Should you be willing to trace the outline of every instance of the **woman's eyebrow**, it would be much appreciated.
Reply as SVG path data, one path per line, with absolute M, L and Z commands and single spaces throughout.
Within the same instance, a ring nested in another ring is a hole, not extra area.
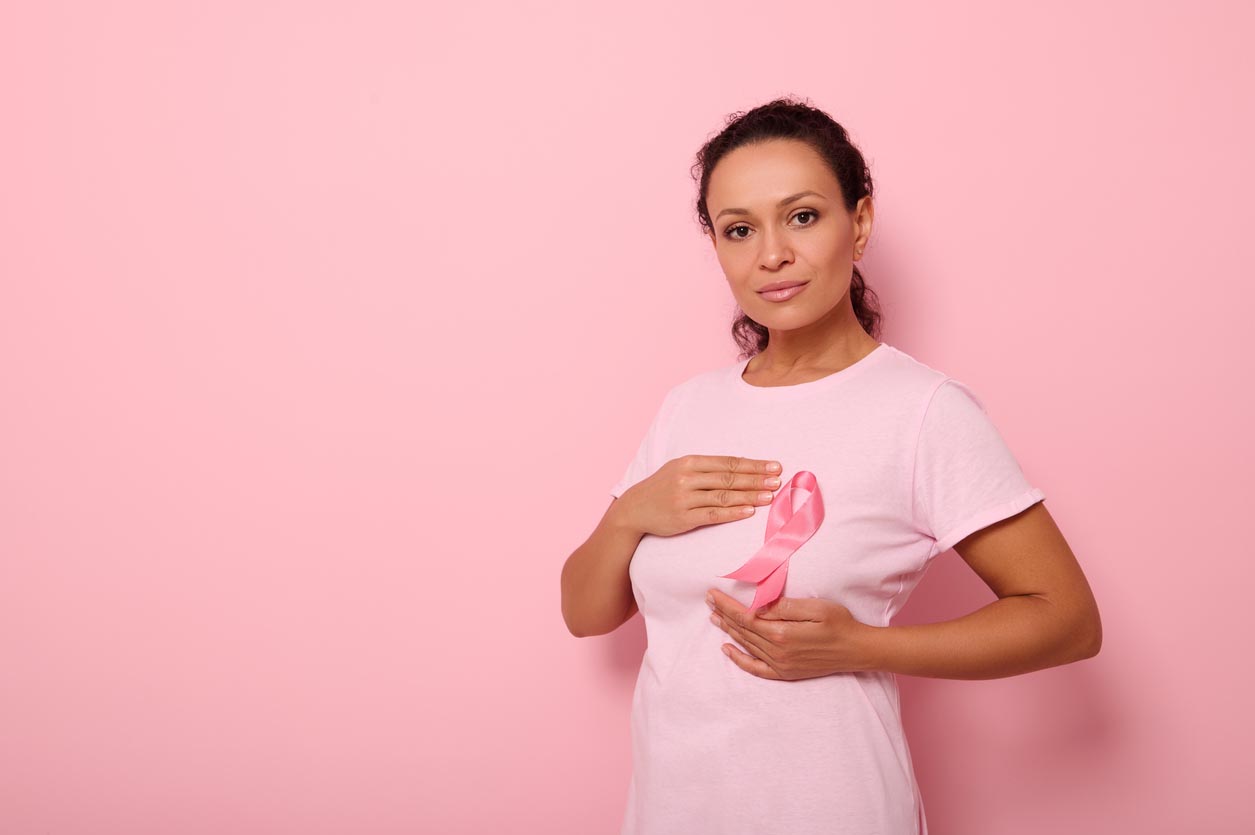
M 803 197 L 812 195 L 826 199 L 823 195 L 811 190 L 807 190 L 795 194 L 780 200 L 776 207 L 780 208 Z M 716 220 L 726 214 L 739 214 L 743 215 L 750 214 L 748 210 L 741 208 L 726 208 L 716 216 Z

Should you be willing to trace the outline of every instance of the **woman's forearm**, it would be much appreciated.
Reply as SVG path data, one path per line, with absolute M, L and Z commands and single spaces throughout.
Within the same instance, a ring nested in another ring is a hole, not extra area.
M 570 632 L 578 637 L 603 635 L 616 629 L 636 612 L 629 572 L 629 565 L 643 533 L 632 526 L 623 513 L 622 498 L 612 502 L 588 540 L 569 556 L 561 571 L 561 602 L 562 614 Z
M 1012 595 L 997 600 L 962 617 L 937 623 L 881 627 L 869 625 L 865 637 L 865 650 L 868 660 L 867 668 L 914 676 L 956 679 L 987 679 L 1011 676 L 1065 664 L 1091 657 L 1097 653 L 1099 639 L 1084 621 L 1069 617 L 1047 598 L 1036 595 Z

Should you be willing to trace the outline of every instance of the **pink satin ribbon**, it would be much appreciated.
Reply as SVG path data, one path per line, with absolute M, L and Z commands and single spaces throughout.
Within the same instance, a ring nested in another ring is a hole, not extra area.
M 770 505 L 764 544 L 748 561 L 734 571 L 720 577 L 758 583 L 754 598 L 749 608 L 751 612 L 772 602 L 780 596 L 784 588 L 790 556 L 814 534 L 824 519 L 823 502 L 815 476 L 810 471 L 799 471 L 783 486 Z M 803 497 L 800 507 L 794 508 L 794 492 Z

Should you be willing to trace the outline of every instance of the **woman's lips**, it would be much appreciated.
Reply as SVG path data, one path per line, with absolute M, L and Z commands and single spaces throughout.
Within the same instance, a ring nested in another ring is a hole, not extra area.
M 797 285 L 782 289 L 776 290 L 758 291 L 759 295 L 766 300 L 774 302 L 781 302 L 793 298 L 807 286 L 808 282 L 797 284 Z

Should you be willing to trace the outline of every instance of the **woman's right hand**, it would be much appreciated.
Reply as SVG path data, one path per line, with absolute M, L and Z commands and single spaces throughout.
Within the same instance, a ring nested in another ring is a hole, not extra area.
M 623 493 L 616 503 L 625 523 L 634 530 L 659 536 L 669 536 L 685 532 L 700 526 L 722 523 L 751 517 L 754 507 L 770 504 L 781 484 L 779 462 L 731 456 L 719 456 L 691 454 L 672 459 Z

